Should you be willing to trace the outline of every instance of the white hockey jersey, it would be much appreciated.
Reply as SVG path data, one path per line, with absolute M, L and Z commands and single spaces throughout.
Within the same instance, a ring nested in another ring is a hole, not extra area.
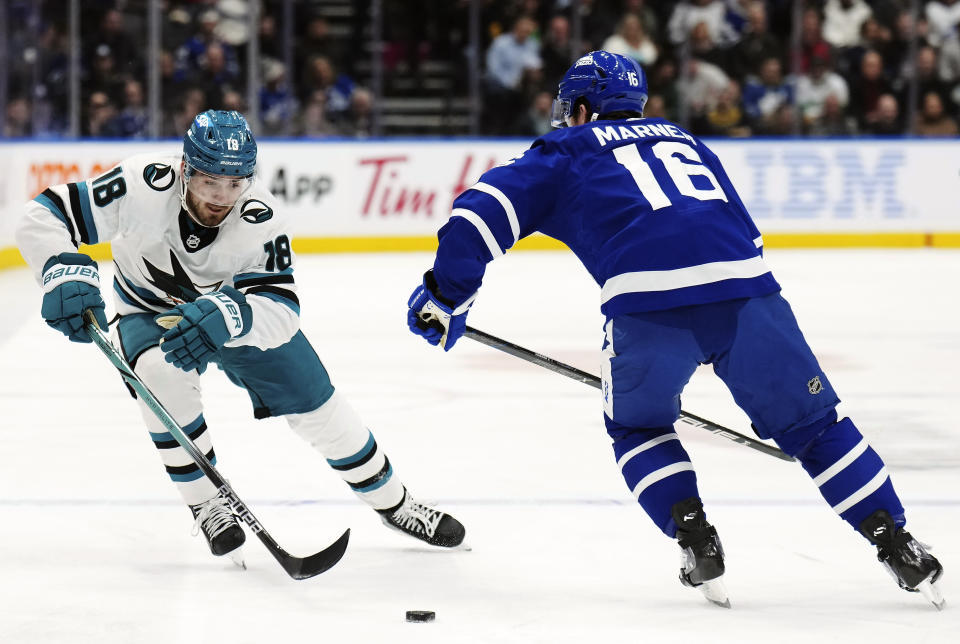
M 113 287 L 117 314 L 158 313 L 226 285 L 244 292 L 254 314 L 250 332 L 228 342 L 227 346 L 255 346 L 265 350 L 285 344 L 299 329 L 299 305 L 293 275 L 294 258 L 284 216 L 276 209 L 274 197 L 255 180 L 253 187 L 239 200 L 220 227 L 213 229 L 198 226 L 181 207 L 181 156 L 147 154 L 130 157 L 100 177 L 85 181 L 52 186 L 26 204 L 26 213 L 16 228 L 16 242 L 39 283 L 44 262 L 61 252 L 74 252 L 79 245 L 111 241 L 115 272 Z

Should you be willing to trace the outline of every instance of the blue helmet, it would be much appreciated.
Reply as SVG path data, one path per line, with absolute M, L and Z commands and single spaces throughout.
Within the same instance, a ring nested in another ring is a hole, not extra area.
M 244 117 L 238 111 L 222 111 L 208 110 L 195 117 L 183 140 L 184 145 L 183 150 L 184 159 L 191 170 L 195 170 L 211 175 L 223 175 L 243 177 L 251 177 L 254 173 L 257 154 L 257 146 L 252 133 Z
M 644 72 L 638 63 L 629 57 L 598 50 L 586 54 L 577 60 L 559 83 L 558 94 L 553 104 L 552 127 L 565 127 L 578 98 L 586 101 L 591 118 L 617 111 L 634 111 L 641 114 L 648 99 L 647 81 Z

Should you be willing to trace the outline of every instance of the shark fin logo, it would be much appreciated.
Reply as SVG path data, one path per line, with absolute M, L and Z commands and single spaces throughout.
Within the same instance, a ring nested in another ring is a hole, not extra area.
M 175 179 L 175 175 L 171 166 L 163 163 L 152 163 L 144 168 L 143 177 L 148 186 L 154 190 L 159 191 L 164 191 L 170 188 L 173 184 Z
M 146 280 L 156 288 L 166 293 L 169 299 L 175 304 L 186 302 L 192 302 L 203 294 L 216 290 L 222 285 L 222 281 L 207 285 L 196 285 L 192 280 L 172 250 L 169 254 L 171 263 L 171 273 L 167 273 L 153 264 L 148 259 L 142 258 L 149 275 Z
M 255 224 L 264 222 L 272 218 L 273 214 L 273 210 L 262 201 L 255 199 L 249 199 L 241 205 L 240 214 L 241 218 L 247 222 Z

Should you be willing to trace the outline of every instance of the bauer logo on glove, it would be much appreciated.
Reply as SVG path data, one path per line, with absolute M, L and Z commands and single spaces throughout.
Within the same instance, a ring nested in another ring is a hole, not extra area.
M 215 358 L 217 353 L 225 343 L 248 332 L 252 322 L 252 311 L 243 294 L 232 287 L 223 288 L 203 296 L 192 302 L 178 305 L 166 313 L 155 317 L 155 323 L 169 330 L 161 337 L 160 348 L 165 354 L 166 361 L 185 371 L 200 369 Z
M 78 253 L 62 253 L 48 259 L 43 269 L 41 281 L 44 293 L 41 309 L 41 314 L 49 326 L 65 334 L 73 342 L 89 343 L 90 339 L 84 327 L 83 313 L 88 309 L 92 311 L 98 325 L 102 330 L 107 328 L 105 305 L 100 292 L 98 266 L 89 256 Z
M 96 266 L 60 265 L 56 265 L 51 269 L 46 271 L 43 275 L 43 281 L 42 286 L 45 292 L 48 292 L 61 283 L 68 280 L 85 282 L 95 286 L 99 286 L 99 276 Z

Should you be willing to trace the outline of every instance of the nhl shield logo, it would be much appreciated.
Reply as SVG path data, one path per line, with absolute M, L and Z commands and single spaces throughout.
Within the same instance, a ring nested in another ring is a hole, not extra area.
M 167 164 L 159 163 L 152 163 L 144 168 L 143 177 L 148 186 L 154 190 L 159 191 L 163 191 L 169 189 L 173 184 L 175 179 L 175 175 L 171 166 Z
M 253 224 L 265 222 L 272 217 L 273 213 L 272 209 L 262 201 L 255 199 L 250 199 L 243 203 L 240 210 L 240 215 L 243 220 Z
M 809 380 L 807 384 L 809 393 L 812 395 L 816 395 L 820 393 L 823 388 L 819 376 L 815 376 L 813 379 Z

